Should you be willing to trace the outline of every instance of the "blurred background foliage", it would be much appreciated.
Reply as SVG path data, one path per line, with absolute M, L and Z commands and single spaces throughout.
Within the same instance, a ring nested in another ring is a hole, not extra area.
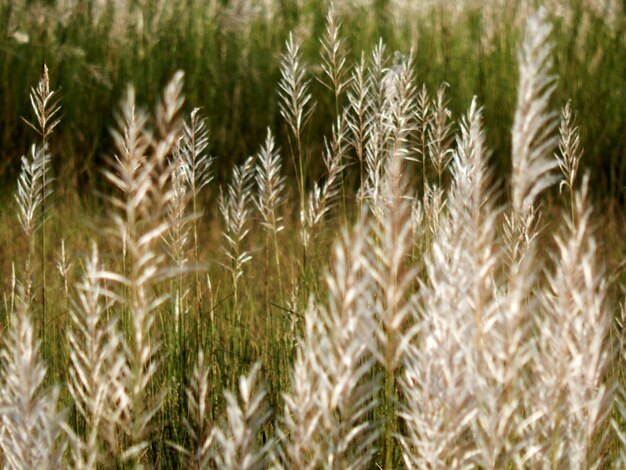
M 279 58 L 290 30 L 301 40 L 317 106 L 305 136 L 306 150 L 313 156 L 322 151 L 323 137 L 329 135 L 335 112 L 333 95 L 318 80 L 322 75 L 319 52 L 328 1 L 314 0 L 61 0 L 54 1 L 0 0 L 0 179 L 12 190 L 20 159 L 35 136 L 19 117 L 30 118 L 29 88 L 36 84 L 44 60 L 50 69 L 52 84 L 62 95 L 63 121 L 51 143 L 56 175 L 64 180 L 61 190 L 88 194 L 102 184 L 98 169 L 111 150 L 109 132 L 115 121 L 115 111 L 127 85 L 134 84 L 140 103 L 152 109 L 153 98 L 177 69 L 185 70 L 185 91 L 188 107 L 202 107 L 209 120 L 212 154 L 217 156 L 217 180 L 223 180 L 232 164 L 257 151 L 268 125 L 276 132 L 282 149 L 289 148 L 288 134 L 278 110 Z M 485 121 L 495 174 L 502 181 L 510 168 L 510 134 L 517 87 L 516 53 L 525 16 L 535 6 L 533 1 L 347 0 L 335 2 L 343 36 L 350 47 L 350 59 L 359 59 L 362 52 L 367 56 L 381 37 L 391 53 L 415 54 L 418 80 L 433 94 L 442 82 L 448 82 L 449 105 L 455 119 L 464 111 L 475 93 L 485 108 Z M 553 21 L 558 88 L 554 104 L 555 112 L 571 98 L 581 124 L 584 168 L 591 170 L 595 196 L 623 202 L 626 188 L 626 34 L 622 0 L 546 0 Z M 324 171 L 320 157 L 319 168 L 310 168 L 312 178 Z

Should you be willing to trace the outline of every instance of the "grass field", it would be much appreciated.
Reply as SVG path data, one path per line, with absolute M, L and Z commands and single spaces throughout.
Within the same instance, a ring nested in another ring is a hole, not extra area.
M 521 2 L 362 0 L 318 1 L 74 0 L 0 2 L 0 180 L 0 272 L 2 276 L 0 383 L 0 462 L 8 468 L 333 468 L 620 468 L 626 464 L 626 411 L 624 327 L 626 320 L 626 216 L 626 23 L 623 4 L 615 0 Z

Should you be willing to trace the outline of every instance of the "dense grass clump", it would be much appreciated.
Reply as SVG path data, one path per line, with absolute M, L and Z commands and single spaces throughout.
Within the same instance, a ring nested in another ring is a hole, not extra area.
M 149 2 L 2 3 L 0 21 L 6 30 L 3 69 L 2 152 L 12 157 L 2 176 L 12 182 L 1 196 L 3 300 L 0 310 L 0 462 L 8 468 L 445 468 L 620 468 L 626 463 L 624 221 L 620 203 L 625 180 L 622 74 L 610 74 L 626 64 L 622 11 L 617 2 L 548 2 L 539 10 L 524 2 L 426 2 L 418 10 L 402 0 L 337 2 Z M 11 74 L 38 75 L 31 89 L 6 78 Z
M 335 79 L 347 86 L 348 73 L 325 77 L 326 61 L 339 51 L 330 51 L 322 61 L 319 50 L 336 32 L 325 32 L 327 1 L 278 2 L 216 1 L 29 1 L 19 0 L 0 4 L 0 82 L 0 125 L 1 171 L 5 180 L 14 178 L 16 155 L 23 153 L 31 138 L 28 129 L 15 116 L 28 116 L 27 83 L 35 83 L 42 62 L 48 63 L 65 102 L 64 123 L 50 147 L 65 156 L 54 164 L 72 187 L 85 193 L 101 182 L 97 170 L 110 146 L 109 129 L 115 125 L 112 111 L 123 97 L 127 83 L 134 83 L 139 102 L 150 102 L 177 69 L 186 71 L 186 95 L 190 103 L 204 109 L 211 134 L 210 153 L 221 156 L 215 174 L 224 182 L 229 173 L 229 164 L 254 153 L 269 124 L 283 147 L 288 144 L 275 89 L 280 76 L 279 56 L 291 30 L 300 44 L 303 63 L 315 64 L 308 71 L 318 106 L 302 139 L 315 155 L 321 150 L 327 125 L 346 102 L 329 87 Z M 341 53 L 333 59 L 358 63 L 362 51 L 371 50 L 382 37 L 391 56 L 408 55 L 411 50 L 418 81 L 433 91 L 443 82 L 449 83 L 448 106 L 456 116 L 461 115 L 474 94 L 485 105 L 484 120 L 494 154 L 492 160 L 498 178 L 504 178 L 509 167 L 510 143 L 509 134 L 515 105 L 517 45 L 533 2 L 430 1 L 416 2 L 397 0 L 345 0 L 334 5 L 342 42 Z M 623 123 L 626 119 L 624 17 L 619 0 L 542 1 L 553 15 L 555 71 L 560 79 L 555 101 L 562 103 L 571 98 L 573 106 L 586 119 L 579 136 L 594 179 L 606 194 L 623 199 L 626 173 Z M 313 159 L 314 175 L 323 171 L 322 166 Z

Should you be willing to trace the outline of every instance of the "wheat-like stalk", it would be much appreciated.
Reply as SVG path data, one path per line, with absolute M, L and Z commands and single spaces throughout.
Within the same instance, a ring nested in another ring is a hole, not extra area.
M 245 249 L 244 242 L 250 230 L 248 226 L 253 185 L 254 171 L 254 157 L 250 156 L 239 166 L 233 168 L 232 178 L 227 187 L 227 193 L 220 189 L 219 202 L 219 209 L 224 220 L 225 227 L 223 233 L 226 244 L 224 251 L 228 260 L 227 268 L 231 275 L 234 301 L 235 308 L 239 300 L 239 281 L 243 274 L 243 266 L 252 259 L 251 254 Z M 236 311 L 238 319 L 241 313 Z
M 56 266 L 57 270 L 63 281 L 63 288 L 66 299 L 69 297 L 69 280 L 72 268 L 74 263 L 73 263 L 72 259 L 68 257 L 66 249 L 65 239 L 61 239 L 61 244 L 60 251 L 57 256 Z
M 188 180 L 182 166 L 178 166 L 171 174 L 171 197 L 169 201 L 167 209 L 168 229 L 165 239 L 169 256 L 180 273 L 189 263 L 188 255 L 191 230 L 190 224 L 195 216 L 189 213 L 190 191 L 188 184 Z
M 279 211 L 280 207 L 286 202 L 285 193 L 286 178 L 282 173 L 282 168 L 280 152 L 276 147 L 275 141 L 270 129 L 268 127 L 266 139 L 257 156 L 255 178 L 257 185 L 257 194 L 254 201 L 262 218 L 262 223 L 266 233 L 265 249 L 266 309 L 269 310 L 269 269 L 270 243 L 273 243 L 274 253 L 281 299 L 283 290 L 280 263 L 280 253 L 278 241 L 278 233 L 284 230 L 283 218 Z
M 209 134 L 206 125 L 206 119 L 202 116 L 199 108 L 194 108 L 190 114 L 189 121 L 184 123 L 183 128 L 183 134 L 178 148 L 176 154 L 182 163 L 182 167 L 193 197 L 195 201 L 193 213 L 197 212 L 196 206 L 201 192 L 212 180 L 211 168 L 215 158 L 208 155 L 207 150 L 209 142 Z
M 281 157 L 271 130 L 268 127 L 266 138 L 264 143 L 257 155 L 257 162 L 255 176 L 258 190 L 258 194 L 254 201 L 261 215 L 264 228 L 274 236 L 285 228 L 282 218 L 278 212 L 279 207 L 286 202 L 284 193 L 285 189 L 285 178 L 282 174 Z
M 348 49 L 344 42 L 340 36 L 340 31 L 341 25 L 337 20 L 334 4 L 331 0 L 329 5 L 326 17 L 326 29 L 320 41 L 321 49 L 322 68 L 329 82 L 322 80 L 322 84 L 334 92 L 335 104 L 335 111 L 337 115 L 339 111 L 339 102 L 341 96 L 350 83 L 350 79 L 347 61 Z
M 377 190 L 381 187 L 380 181 L 382 180 L 384 160 L 385 156 L 388 133 L 393 127 L 384 125 L 385 110 L 387 103 L 387 84 L 390 80 L 385 80 L 387 58 L 385 44 L 381 40 L 373 50 L 368 69 L 368 87 L 367 108 L 369 112 L 366 123 L 365 162 L 365 175 L 362 179 L 359 191 L 359 200 L 376 201 L 378 196 Z M 377 207 L 376 203 L 370 202 L 370 206 Z
M 432 110 L 432 114 L 429 121 L 428 136 L 428 148 L 430 159 L 435 169 L 438 179 L 439 186 L 442 186 L 442 177 L 447 167 L 451 157 L 452 152 L 450 146 L 452 142 L 452 127 L 450 123 L 451 112 L 447 107 L 447 100 L 445 96 L 445 90 L 448 85 L 444 83 L 439 88 L 431 106 Z
M 265 400 L 266 392 L 257 386 L 257 375 L 260 367 L 257 363 L 248 374 L 239 378 L 238 397 L 229 392 L 225 393 L 226 404 L 225 420 L 224 424 L 215 428 L 214 432 L 215 440 L 215 451 L 214 460 L 217 468 L 233 470 L 258 470 L 266 468 L 269 453 L 273 446 L 272 439 L 267 440 L 262 447 L 257 446 L 257 440 L 259 435 L 271 414 L 267 407 Z
M 429 142 L 428 137 L 432 124 L 433 113 L 431 111 L 431 99 L 425 84 L 423 84 L 416 97 L 416 105 L 415 122 L 417 130 L 415 153 L 421 161 L 422 173 L 422 183 L 423 193 L 426 194 L 427 178 L 427 161 L 429 160 L 428 145 Z
M 286 44 L 286 51 L 281 57 L 280 63 L 281 73 L 281 79 L 279 83 L 279 102 L 280 112 L 291 130 L 296 141 L 296 150 L 293 154 L 294 169 L 296 174 L 300 198 L 300 208 L 304 211 L 305 203 L 305 173 L 306 165 L 302 148 L 303 129 L 310 117 L 314 109 L 314 105 L 309 89 L 310 81 L 306 79 L 306 68 L 300 58 L 300 46 L 295 40 L 291 31 Z
M 306 68 L 300 56 L 300 46 L 296 41 L 292 33 L 290 33 L 286 43 L 286 51 L 281 57 L 281 80 L 279 84 L 280 110 L 281 114 L 289 126 L 295 137 L 300 141 L 303 127 L 308 120 L 313 110 L 312 101 L 312 96 L 308 90 L 310 81 L 306 79 Z
M 126 392 L 131 399 L 131 413 L 124 429 L 129 437 L 129 445 L 122 454 L 123 459 L 137 458 L 149 444 L 147 437 L 154 414 L 159 410 L 164 394 L 150 394 L 150 385 L 160 365 L 160 343 L 154 327 L 155 321 L 155 310 L 166 300 L 167 296 L 156 296 L 152 290 L 160 280 L 172 273 L 164 267 L 164 256 L 157 251 L 157 245 L 169 228 L 165 215 L 172 198 L 171 179 L 174 169 L 169 156 L 179 136 L 178 113 L 182 104 L 182 73 L 177 73 L 166 87 L 157 109 L 157 122 L 160 138 L 153 142 L 146 128 L 146 116 L 136 110 L 133 90 L 129 91 L 120 116 L 120 130 L 112 133 L 119 153 L 113 161 L 113 171 L 104 172 L 108 179 L 123 192 L 121 197 L 114 196 L 111 200 L 118 212 L 113 214 L 113 220 L 118 238 L 128 251 L 130 265 L 129 274 L 107 273 L 108 277 L 120 281 L 129 292 L 126 301 L 131 318 L 132 333 L 129 345 L 129 378 L 126 384 Z
M 576 124 L 576 118 L 571 106 L 571 99 L 562 110 L 561 117 L 561 123 L 559 129 L 559 152 L 554 154 L 562 173 L 562 178 L 559 184 L 559 190 L 562 191 L 563 187 L 567 188 L 570 198 L 570 212 L 573 218 L 575 211 L 575 192 L 574 188 L 580 162 L 582 155 L 582 150 L 580 146 L 580 128 Z
M 192 444 L 192 448 L 186 448 L 176 444 L 172 444 L 175 449 L 183 455 L 189 468 L 198 469 L 208 468 L 211 461 L 213 446 L 214 432 L 207 420 L 207 415 L 210 407 L 209 398 L 210 387 L 209 378 L 209 370 L 206 364 L 203 351 L 199 350 L 198 355 L 187 391 L 187 398 L 189 410 L 189 418 L 184 418 L 185 427 Z
M 198 117 L 198 108 L 192 111 L 189 123 L 183 123 L 183 132 L 173 150 L 174 158 L 165 174 L 170 180 L 168 191 L 170 196 L 167 205 L 167 215 L 168 229 L 165 239 L 169 255 L 175 267 L 176 277 L 173 288 L 173 304 L 175 315 L 175 323 L 181 344 L 186 323 L 188 308 L 186 299 L 193 289 L 184 287 L 185 273 L 192 269 L 196 271 L 195 286 L 196 331 L 199 338 L 200 294 L 197 272 L 199 268 L 198 219 L 201 215 L 197 212 L 199 193 L 211 180 L 210 167 L 212 160 L 204 154 L 208 141 L 204 120 Z M 188 246 L 193 241 L 193 252 Z M 190 260 L 190 252 L 193 259 L 193 267 Z
M 30 99 L 32 108 L 36 118 L 36 124 L 23 120 L 41 136 L 41 147 L 46 151 L 49 136 L 60 121 L 59 113 L 60 107 L 56 92 L 50 89 L 50 80 L 47 66 L 44 62 L 42 66 L 41 76 L 36 88 L 31 88 Z M 46 219 L 47 215 L 46 205 L 47 199 L 51 192 L 48 179 L 49 175 L 50 158 L 44 154 L 40 160 L 42 182 L 39 187 L 41 208 L 41 262 L 42 284 L 41 296 L 42 304 L 42 339 L 45 344 L 45 330 L 43 326 L 46 321 L 46 260 L 47 256 L 46 247 L 47 238 L 46 231 Z
M 24 120 L 27 124 L 41 136 L 44 146 L 49 136 L 55 128 L 60 122 L 60 118 L 58 115 L 60 111 L 60 100 L 57 96 L 57 92 L 50 89 L 50 84 L 48 68 L 45 62 L 42 66 L 41 76 L 36 88 L 31 88 L 30 97 L 31 106 L 36 118 L 36 122 L 34 123 Z
M 194 108 L 190 114 L 189 121 L 183 124 L 183 134 L 176 149 L 175 154 L 180 163 L 180 171 L 185 179 L 184 183 L 190 195 L 191 203 L 191 213 L 193 229 L 193 243 L 194 255 L 193 260 L 195 265 L 199 265 L 199 235 L 198 220 L 201 214 L 200 203 L 201 193 L 213 179 L 212 166 L 215 159 L 208 154 L 209 137 L 205 119 L 200 113 L 200 108 Z M 196 288 L 199 289 L 199 282 L 196 277 Z M 199 302 L 199 291 L 196 296 Z
M 22 156 L 21 161 L 22 165 L 18 180 L 17 189 L 15 196 L 18 208 L 17 216 L 28 242 L 28 253 L 24 270 L 26 277 L 25 294 L 27 299 L 31 299 L 34 280 L 33 264 L 35 253 L 35 233 L 38 228 L 43 227 L 47 215 L 44 209 L 46 200 L 51 193 L 49 170 L 50 156 L 45 146 L 38 147 L 32 144 L 29 156 Z
M 383 80 L 385 91 L 385 106 L 383 110 L 383 125 L 388 128 L 387 133 L 390 145 L 387 150 L 390 155 L 397 155 L 404 159 L 412 158 L 411 152 L 413 146 L 410 140 L 412 134 L 416 127 L 415 118 L 417 111 L 413 53 L 411 52 L 408 57 L 397 55 L 396 62 L 393 67 L 386 70 Z
M 366 63 L 364 54 L 361 54 L 360 61 L 353 67 L 349 90 L 347 92 L 348 101 L 350 105 L 350 112 L 347 116 L 348 120 L 348 125 L 352 133 L 351 143 L 355 150 L 360 168 L 359 177 L 359 181 L 362 186 L 364 177 L 365 151 L 365 144 L 367 137 L 368 120 L 370 119 L 368 107 L 369 84 L 368 84 Z
M 86 260 L 85 271 L 82 281 L 77 286 L 77 294 L 69 313 L 73 325 L 67 336 L 70 345 L 69 390 L 74 404 L 86 423 L 85 437 L 81 439 L 76 434 L 72 440 L 74 467 L 84 469 L 96 469 L 109 455 L 118 453 L 118 426 L 126 419 L 129 412 L 130 400 L 125 387 L 125 382 L 129 373 L 124 352 L 124 341 L 118 329 L 117 318 L 109 319 L 108 313 L 119 299 L 104 284 L 105 274 L 101 267 L 97 247 L 94 242 L 91 256 Z M 103 452 L 100 445 L 103 441 L 107 443 L 108 452 Z
M 51 193 L 50 182 L 50 178 L 44 178 L 44 173 L 49 171 L 50 156 L 45 147 L 39 147 L 32 145 L 28 157 L 24 156 L 21 159 L 22 166 L 18 179 L 17 191 L 15 196 L 18 206 L 18 218 L 26 237 L 30 239 L 33 235 L 35 231 L 42 223 L 45 216 L 38 213 L 43 204 L 44 199 L 48 197 Z

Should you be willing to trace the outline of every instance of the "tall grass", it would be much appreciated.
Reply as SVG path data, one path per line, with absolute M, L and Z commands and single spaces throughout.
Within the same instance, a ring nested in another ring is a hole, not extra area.
M 485 106 L 484 119 L 494 152 L 493 161 L 498 177 L 506 175 L 510 145 L 508 134 L 515 105 L 515 54 L 521 28 L 535 1 L 505 1 L 495 2 L 467 1 L 451 3 L 437 0 L 419 3 L 398 0 L 355 0 L 337 2 L 327 27 L 328 1 L 248 2 L 244 0 L 167 2 L 160 0 L 118 2 L 109 0 L 101 2 L 5 2 L 0 6 L 1 48 L 0 74 L 3 84 L 0 123 L 3 174 L 10 179 L 16 173 L 10 159 L 24 152 L 33 135 L 14 116 L 31 116 L 25 83 L 36 83 L 44 60 L 54 72 L 55 85 L 67 106 L 62 114 L 65 124 L 50 143 L 52 155 L 66 155 L 52 163 L 73 186 L 85 191 L 101 182 L 97 168 L 110 142 L 106 130 L 114 125 L 112 112 L 123 95 L 127 83 L 134 83 L 141 101 L 150 101 L 178 68 L 187 71 L 188 100 L 206 111 L 211 135 L 211 154 L 223 156 L 215 174 L 224 181 L 229 173 L 229 162 L 253 154 L 269 123 L 274 129 L 281 147 L 289 152 L 286 128 L 279 128 L 280 108 L 274 89 L 280 75 L 280 62 L 276 60 L 290 31 L 294 32 L 294 45 L 299 43 L 302 63 L 314 64 L 312 88 L 319 103 L 309 125 L 312 134 L 304 136 L 306 148 L 318 149 L 323 142 L 315 138 L 343 105 L 347 67 L 340 67 L 342 60 L 353 61 L 376 44 L 381 34 L 390 51 L 408 52 L 413 46 L 419 77 L 432 91 L 444 81 L 454 85 L 449 91 L 450 109 L 459 116 L 475 93 Z M 605 192 L 622 197 L 625 173 L 623 132 L 624 110 L 624 60 L 623 9 L 617 0 L 551 0 L 543 3 L 554 15 L 556 69 L 560 82 L 556 94 L 560 103 L 572 97 L 574 109 L 587 118 L 580 137 L 594 175 Z M 312 169 L 304 169 L 314 177 L 323 170 L 311 157 Z M 320 56 L 320 40 L 325 46 L 324 60 Z
M 387 37 L 358 48 L 382 24 L 385 10 L 412 11 L 410 3 L 378 1 L 372 10 L 302 2 L 296 6 L 210 3 L 206 30 L 194 30 L 197 4 L 162 3 L 153 11 L 133 2 L 118 8 L 77 3 L 63 28 L 90 23 L 95 35 L 109 35 L 103 56 L 131 48 L 138 64 L 182 31 L 179 21 L 230 60 L 229 50 L 246 36 L 245 67 L 232 67 L 228 75 L 255 69 L 255 53 L 276 50 L 268 69 L 272 92 L 264 115 L 246 107 L 247 88 L 230 75 L 215 85 L 237 83 L 227 107 L 200 107 L 197 52 L 181 55 L 186 72 L 174 71 L 158 95 L 155 69 L 136 80 L 141 93 L 128 86 L 104 141 L 93 144 L 107 155 L 94 176 L 96 195 L 77 197 L 59 162 L 80 97 L 64 87 L 64 121 L 56 121 L 57 107 L 45 105 L 58 85 L 52 62 L 33 97 L 41 137 L 56 137 L 34 145 L 21 161 L 14 198 L 6 198 L 7 213 L 0 218 L 3 239 L 12 241 L 1 262 L 7 278 L 2 313 L 0 392 L 0 461 L 8 468 L 425 468 L 620 468 L 626 454 L 624 395 L 623 239 L 619 219 L 591 209 L 605 195 L 593 194 L 589 167 L 600 159 L 584 136 L 598 115 L 575 106 L 585 99 L 561 100 L 559 36 L 565 28 L 599 20 L 597 4 L 519 9 L 520 20 L 504 10 L 470 3 L 452 8 L 441 3 L 418 14 L 438 21 L 416 31 L 400 16 Z M 480 81 L 457 75 L 450 50 L 465 51 L 463 37 L 481 31 L 485 28 L 477 65 Z M 428 53 L 450 74 L 446 83 L 429 83 L 424 73 Z M 266 29 L 270 7 L 295 30 L 282 38 Z M 516 57 L 515 70 L 498 90 L 489 88 L 508 62 L 493 55 Z M 3 5 L 4 21 L 16 28 L 29 23 L 18 11 Z M 365 17 L 364 30 L 350 40 L 346 32 Z M 144 106 L 146 90 L 158 97 L 152 113 Z M 616 25 L 607 21 L 604 40 L 617 37 Z M 240 123 L 263 116 L 263 130 Z M 426 52 L 421 52 L 425 34 L 438 38 Z M 394 51 L 409 36 L 416 48 Z M 511 31 L 500 31 L 497 19 L 508 18 Z M 42 211 L 45 199 L 52 194 L 57 204 Z M 492 22 L 476 26 L 480 12 Z M 501 126 L 508 137 L 491 137 Z M 40 15 L 57 10 L 47 4 Z

